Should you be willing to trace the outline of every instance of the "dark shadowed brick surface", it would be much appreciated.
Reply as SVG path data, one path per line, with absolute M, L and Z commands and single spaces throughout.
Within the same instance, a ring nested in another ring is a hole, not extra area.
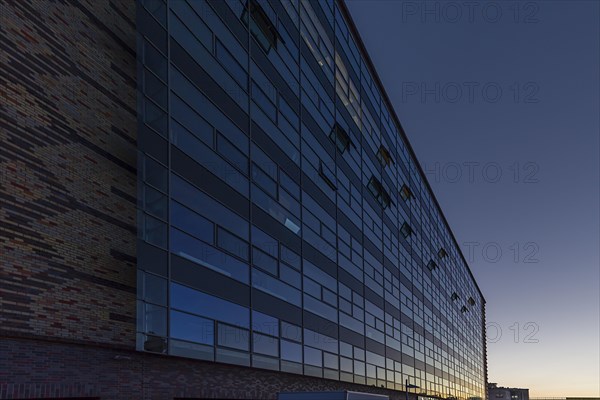
M 135 327 L 135 212 L 136 170 L 135 6 L 133 1 L 100 0 L 34 1 L 26 0 L 12 1 L 0 0 L 1 65 L 0 82 L 2 89 L 0 145 L 0 333 L 8 335 L 28 334 L 109 343 L 133 348 Z
M 0 383 L 0 398 L 18 398 L 15 390 L 38 397 L 51 393 L 60 396 L 97 397 L 104 399 L 162 399 L 185 398 L 261 399 L 275 399 L 278 391 L 328 391 L 351 390 L 390 395 L 391 400 L 401 400 L 406 398 L 402 392 L 335 381 L 223 364 L 191 360 L 169 356 L 163 356 L 124 350 L 118 350 L 96 346 L 46 342 L 37 340 L 12 339 L 1 341 L 0 352 L 8 363 L 0 367 L 0 376 L 10 378 L 10 383 Z

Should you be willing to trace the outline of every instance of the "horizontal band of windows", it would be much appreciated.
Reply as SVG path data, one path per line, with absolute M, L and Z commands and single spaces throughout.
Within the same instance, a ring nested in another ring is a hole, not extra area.
M 164 277 L 168 276 L 168 252 L 138 239 L 137 244 L 138 253 L 137 262 L 137 268 L 143 270 L 157 274 Z
M 172 253 L 195 263 L 201 266 L 222 274 L 226 276 L 244 283 L 249 283 L 249 266 L 245 263 L 232 256 L 229 255 L 218 249 L 176 229 L 171 228 L 171 251 Z
M 274 219 L 280 223 L 293 233 L 299 236 L 301 227 L 300 221 L 291 213 L 285 209 L 276 201 L 267 195 L 264 191 L 253 185 L 252 188 L 252 195 L 253 203 L 255 204 L 266 212 Z
M 199 89 L 186 77 L 182 73 L 173 67 L 171 70 L 171 88 L 175 95 L 171 97 L 176 103 L 172 105 L 172 115 L 187 127 L 188 129 L 201 138 L 204 137 L 202 131 L 216 129 L 238 148 L 242 153 L 247 153 L 249 144 L 249 140 L 247 136 L 247 127 L 240 128 L 216 105 Z M 211 147 L 215 147 L 213 141 L 209 139 L 204 141 Z
M 250 306 L 250 289 L 247 285 L 211 269 L 199 267 L 197 264 L 185 258 L 171 254 L 171 279 L 182 284 L 212 295 L 218 296 L 238 304 Z
M 164 164 L 168 164 L 168 141 L 151 129 L 142 123 L 138 123 L 138 149 L 143 153 L 147 153 Z
M 203 168 L 207 169 L 211 173 L 246 197 L 248 197 L 248 179 L 234 167 L 226 161 L 219 155 L 195 137 L 185 131 L 180 131 L 173 141 L 173 144 L 189 157 L 197 164 Z
M 247 328 L 250 328 L 250 310 L 245 307 L 176 283 L 171 283 L 170 290 L 170 304 L 173 308 L 200 316 Z
M 322 317 L 328 320 L 337 324 L 338 323 L 337 310 L 333 307 L 318 300 L 311 296 L 304 294 L 303 299 L 304 300 L 303 305 L 304 309 Z
M 171 162 L 172 171 L 176 173 L 204 192 L 208 194 L 238 214 L 247 219 L 249 218 L 249 204 L 248 199 L 221 180 L 180 150 L 174 147 L 171 148 L 172 157 Z M 182 201 L 181 197 L 177 200 Z
M 257 289 L 262 291 L 272 296 L 296 306 L 301 306 L 301 294 L 299 290 L 263 272 L 253 268 L 252 271 L 252 286 Z
M 295 152 L 287 152 L 281 147 L 277 143 L 272 137 L 270 137 L 264 129 L 258 125 L 256 121 L 252 120 L 252 124 L 251 128 L 253 141 L 284 171 L 296 182 L 300 182 L 300 169 L 298 165 L 299 161 Z
M 276 297 L 257 289 L 252 289 L 252 306 L 253 310 L 259 311 L 276 317 L 282 321 L 282 337 L 284 337 L 283 324 L 287 321 L 293 324 L 302 325 L 302 311 L 300 307 L 291 304 Z M 292 340 L 301 340 L 301 336 L 298 338 L 295 334 Z
M 253 125 L 253 134 L 255 126 L 260 126 L 261 131 L 269 137 L 273 143 L 276 143 L 278 148 L 284 153 L 289 160 L 297 166 L 300 164 L 299 140 L 299 133 L 289 129 L 282 130 L 279 126 L 277 126 L 259 106 L 252 109 L 251 118 Z
M 171 39 L 171 61 L 191 82 L 203 92 L 209 94 L 211 101 L 215 103 L 222 112 L 241 130 L 247 134 L 248 120 L 248 115 L 204 70 L 194 61 L 193 57 L 188 54 L 185 49 L 178 44 L 175 40 Z M 172 81 L 174 90 L 176 81 Z

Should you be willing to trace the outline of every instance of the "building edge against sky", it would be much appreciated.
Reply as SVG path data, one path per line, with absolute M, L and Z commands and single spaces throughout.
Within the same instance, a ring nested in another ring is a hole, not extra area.
M 151 9 L 138 8 L 140 153 L 138 174 L 142 200 L 138 226 L 145 243 L 138 246 L 138 260 L 152 253 L 148 266 L 139 261 L 140 281 L 163 290 L 161 299 L 153 299 L 155 292 L 139 295 L 138 348 L 153 351 L 403 390 L 406 380 L 431 396 L 485 397 L 485 335 L 484 300 L 411 149 L 343 2 L 198 2 L 174 2 Z
M 160 23 L 167 23 L 167 6 L 160 2 L 118 3 L 102 1 L 55 4 L 34 0 L 2 4 L 2 42 L 11 43 L 2 62 L 9 102 L 3 103 L 1 212 L 2 282 L 0 368 L 0 397 L 168 398 L 173 397 L 270 398 L 279 390 L 352 390 L 379 393 L 402 399 L 405 375 L 423 391 L 443 397 L 483 397 L 486 379 L 484 301 L 393 113 L 378 120 L 371 134 L 363 136 L 351 114 L 363 116 L 381 102 L 391 109 L 383 90 L 377 95 L 370 89 L 382 87 L 368 59 L 353 56 L 362 46 L 343 3 L 328 7 L 306 5 L 307 29 L 323 29 L 323 37 L 309 44 L 293 27 L 293 17 L 279 1 L 252 3 L 244 14 L 241 3 L 193 2 L 193 6 L 171 0 L 174 20 L 170 40 Z M 303 88 L 278 83 L 290 64 L 280 60 L 295 42 L 301 49 Z M 271 72 L 262 76 L 250 73 L 257 97 L 244 98 L 244 91 L 222 91 L 215 78 L 227 85 L 242 83 L 251 61 Z M 328 51 L 324 38 L 334 41 L 336 20 L 347 22 L 349 33 L 340 34 L 329 64 L 310 50 Z M 214 102 L 249 111 L 225 117 L 213 111 Z M 444 232 L 444 241 L 422 244 L 421 231 Z M 246 35 L 251 58 L 234 45 L 238 35 Z M 170 254 L 142 239 L 161 244 L 172 232 Z M 431 211 L 437 216 L 436 224 L 416 223 Z M 212 100 L 186 104 L 185 99 L 199 94 Z M 158 173 L 161 160 L 171 170 L 170 178 Z M 218 20 L 224 15 L 234 16 L 228 29 Z M 243 142 L 256 169 L 244 162 Z M 362 86 L 362 65 L 373 84 Z M 435 291 L 431 277 L 447 277 Z M 323 135 L 313 146 L 304 143 L 319 132 Z M 217 125 L 203 132 L 198 129 L 205 122 Z M 282 150 L 300 148 L 297 158 Z M 257 227 L 239 230 L 248 219 Z M 363 221 L 370 221 L 371 228 L 363 235 Z M 418 208 L 424 194 L 430 206 Z M 457 389 L 456 382 L 467 383 L 472 388 Z M 193 58 L 196 54 L 206 54 L 199 65 Z M 277 142 L 269 135 L 290 134 Z M 346 39 L 355 34 L 357 50 Z M 339 208 L 346 198 L 354 207 Z M 248 24 L 256 39 L 243 32 Z M 194 161 L 194 153 L 211 157 Z M 189 358 L 216 358 L 219 363 Z M 194 306 L 212 304 L 209 311 Z M 400 176 L 411 184 L 403 189 Z M 164 351 L 186 357 L 157 354 Z M 313 112 L 296 112 L 309 106 Z M 244 200 L 245 189 L 253 201 Z

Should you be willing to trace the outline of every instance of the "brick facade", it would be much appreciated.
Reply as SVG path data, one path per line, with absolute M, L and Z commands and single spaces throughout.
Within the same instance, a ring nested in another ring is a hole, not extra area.
M 135 293 L 136 97 L 135 74 L 135 3 L 131 1 L 95 0 L 81 1 L 6 1 L 0 1 L 2 21 L 0 25 L 2 49 L 1 71 L 2 103 L 0 162 L 0 264 L 0 329 L 3 336 L 23 334 L 110 343 L 133 348 L 135 328 Z
M 0 346 L 1 352 L 10 356 L 7 361 L 12 367 L 8 372 L 1 369 L 2 382 L 9 378 L 7 383 L 0 383 L 0 398 L 37 398 L 49 395 L 110 399 L 171 399 L 176 398 L 275 399 L 277 391 L 294 391 L 313 390 L 317 391 L 350 390 L 390 395 L 390 400 L 404 400 L 406 395 L 402 392 L 335 381 L 244 367 L 122 350 L 117 350 L 96 346 L 86 346 L 19 339 L 15 340 L 4 340 Z

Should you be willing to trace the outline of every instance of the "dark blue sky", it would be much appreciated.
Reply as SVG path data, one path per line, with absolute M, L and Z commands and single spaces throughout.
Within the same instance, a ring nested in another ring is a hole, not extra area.
M 600 310 L 599 222 L 600 42 L 600 1 L 482 1 L 468 7 L 469 2 L 347 0 L 347 4 L 400 119 L 449 222 L 487 300 L 489 380 L 507 386 L 530 388 L 531 396 L 600 396 L 599 320 Z

